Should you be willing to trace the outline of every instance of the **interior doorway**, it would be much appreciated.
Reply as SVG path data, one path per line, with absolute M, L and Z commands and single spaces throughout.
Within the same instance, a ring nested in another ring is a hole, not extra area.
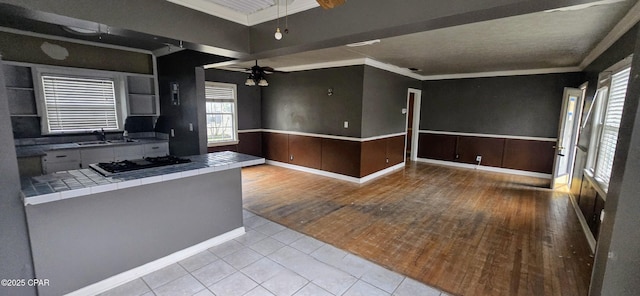
M 552 175 L 551 188 L 556 189 L 564 186 L 568 186 L 570 182 L 575 158 L 577 139 L 579 124 L 581 120 L 582 108 L 584 97 L 584 89 L 568 88 L 564 88 L 563 103 L 559 123 L 558 136 L 558 140 L 555 147 L 555 157 Z
M 413 161 L 417 160 L 418 137 L 419 133 L 420 112 L 421 94 L 421 90 L 409 88 L 407 98 L 406 118 L 406 122 L 405 127 L 406 127 L 405 146 L 405 162 L 407 158 Z

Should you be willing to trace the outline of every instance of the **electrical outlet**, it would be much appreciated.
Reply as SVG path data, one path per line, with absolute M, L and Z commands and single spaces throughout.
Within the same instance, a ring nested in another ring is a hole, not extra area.
M 174 129 L 170 129 L 170 133 L 171 137 L 175 137 L 175 133 Z
M 349 122 L 348 121 L 344 121 L 344 128 L 348 128 L 349 126 Z
M 191 123 L 189 123 L 189 131 L 191 131 L 191 133 L 194 129 L 193 128 L 193 124 Z
M 478 155 L 477 157 L 476 155 L 476 160 L 477 162 L 481 162 L 482 156 Z

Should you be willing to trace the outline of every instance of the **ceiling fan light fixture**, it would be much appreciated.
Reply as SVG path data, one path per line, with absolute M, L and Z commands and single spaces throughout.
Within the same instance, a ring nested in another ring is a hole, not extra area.
M 259 80 L 258 85 L 258 86 L 262 86 L 264 87 L 269 85 L 266 79 L 263 78 Z
M 250 74 L 247 78 L 246 82 L 245 83 L 246 86 L 255 86 L 256 84 L 256 83 L 252 75 Z
M 281 32 L 279 26 L 276 30 L 276 31 L 274 35 L 274 36 L 276 40 L 281 40 L 283 36 Z

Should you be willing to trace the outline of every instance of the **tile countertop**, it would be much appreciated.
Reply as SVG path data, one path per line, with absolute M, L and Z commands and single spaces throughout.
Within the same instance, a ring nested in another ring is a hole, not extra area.
M 28 145 L 16 146 L 16 151 L 17 157 L 21 157 L 42 156 L 46 155 L 47 151 L 67 149 L 93 148 L 96 147 L 111 147 L 125 145 L 137 145 L 157 143 L 167 142 L 167 140 L 160 139 L 154 138 L 138 138 L 133 142 L 116 142 L 107 144 L 87 145 L 80 145 L 76 143 L 47 144 L 37 145 Z
M 266 163 L 264 158 L 234 152 L 226 151 L 185 157 L 192 160 L 188 163 L 173 165 L 163 167 L 151 168 L 116 174 L 106 177 L 90 169 L 83 169 L 58 172 L 47 175 L 21 179 L 23 201 L 25 206 L 38 204 L 114 190 L 154 183 L 230 169 Z

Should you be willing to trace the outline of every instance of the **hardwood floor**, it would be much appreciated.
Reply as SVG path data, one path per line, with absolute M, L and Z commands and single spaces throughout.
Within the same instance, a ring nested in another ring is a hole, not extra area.
M 456 295 L 587 295 L 592 263 L 591 253 L 567 194 L 546 189 L 548 180 L 410 162 L 404 169 L 361 185 L 268 165 L 243 169 L 244 207 L 250 211 L 370 260 L 425 283 Z

